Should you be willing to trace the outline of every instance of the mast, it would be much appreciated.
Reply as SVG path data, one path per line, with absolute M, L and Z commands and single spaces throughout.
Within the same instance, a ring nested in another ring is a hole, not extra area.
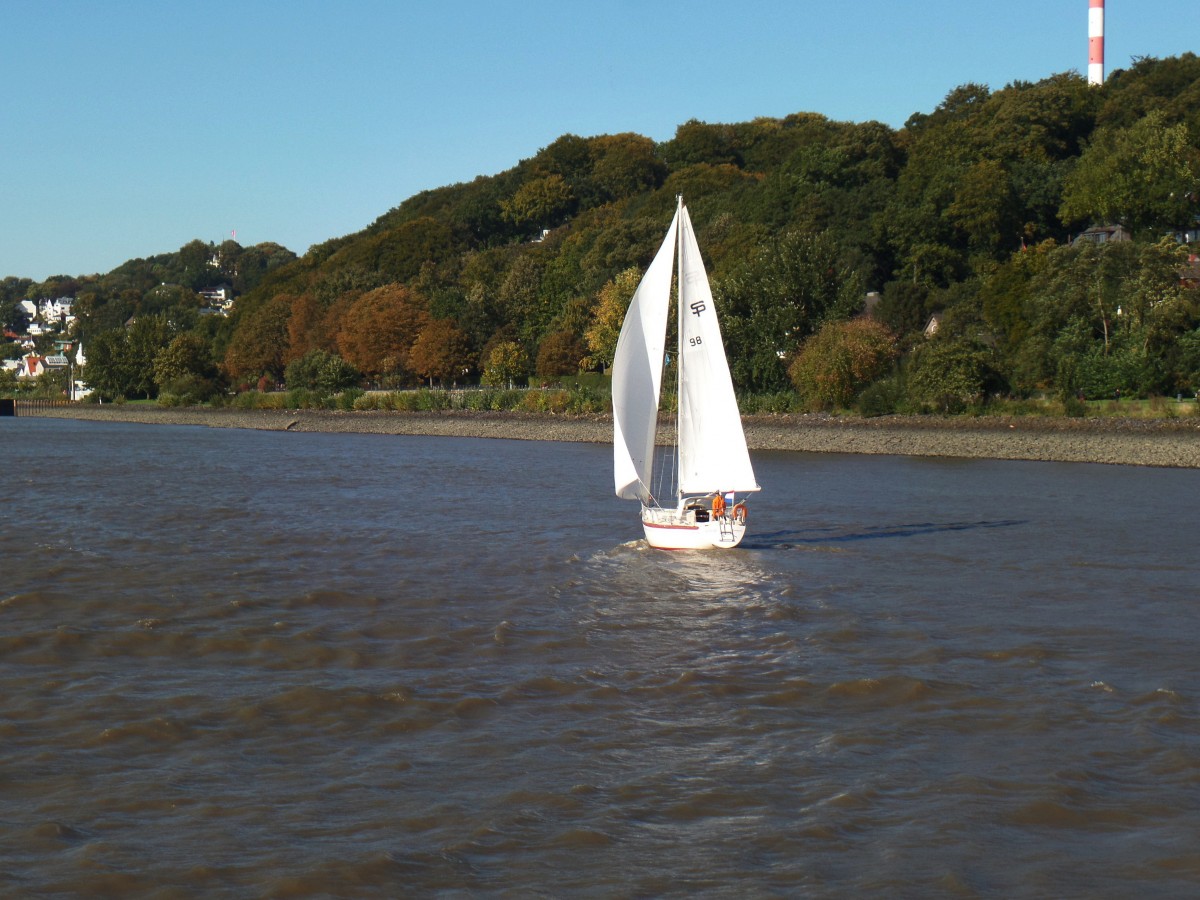
M 677 198 L 677 211 L 676 216 L 680 223 L 676 238 L 676 271 L 677 353 L 676 414 L 673 471 L 677 504 L 684 495 L 680 485 L 679 448 L 683 387 L 683 311 L 682 306 L 684 298 L 683 285 L 683 240 L 682 213 L 683 208 L 682 193 Z

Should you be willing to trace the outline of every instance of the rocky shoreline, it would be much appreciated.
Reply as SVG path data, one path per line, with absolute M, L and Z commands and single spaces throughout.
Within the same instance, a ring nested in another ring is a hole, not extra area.
M 1200 419 L 1193 417 L 1173 420 L 927 417 L 886 417 L 859 419 L 820 415 L 747 416 L 744 427 L 751 450 L 1035 460 L 1168 467 L 1200 468 Z M 571 417 L 513 412 L 416 412 L 170 408 L 123 405 L 101 406 L 84 405 L 38 411 L 37 416 L 168 425 L 191 425 L 269 430 L 439 436 L 607 443 L 613 438 L 610 416 Z M 671 441 L 669 426 L 663 439 Z

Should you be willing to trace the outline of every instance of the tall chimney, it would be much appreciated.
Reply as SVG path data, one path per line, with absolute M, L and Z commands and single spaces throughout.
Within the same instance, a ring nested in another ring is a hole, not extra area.
M 1089 34 L 1089 51 L 1088 82 L 1092 85 L 1099 85 L 1103 83 L 1105 75 L 1104 70 L 1104 0 L 1089 0 L 1089 14 L 1088 18 Z

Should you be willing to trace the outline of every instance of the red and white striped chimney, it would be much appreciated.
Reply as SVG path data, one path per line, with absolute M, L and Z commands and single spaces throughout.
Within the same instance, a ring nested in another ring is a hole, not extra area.
M 1089 14 L 1088 18 L 1089 44 L 1088 82 L 1092 85 L 1099 85 L 1103 83 L 1105 75 L 1104 68 L 1104 0 L 1089 0 Z

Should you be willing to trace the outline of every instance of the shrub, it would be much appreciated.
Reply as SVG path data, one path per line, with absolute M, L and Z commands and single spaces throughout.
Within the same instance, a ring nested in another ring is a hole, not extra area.
M 739 410 L 745 415 L 774 414 L 785 414 L 796 410 L 798 398 L 794 392 L 778 392 L 766 394 L 746 394 L 738 397 Z
M 217 393 L 217 388 L 214 382 L 210 379 L 195 375 L 185 375 L 170 379 L 162 384 L 158 400 L 158 405 L 166 407 L 173 407 L 194 405 L 208 401 Z
M 290 388 L 303 388 L 329 393 L 333 393 L 357 385 L 361 378 L 360 373 L 340 356 L 318 349 L 314 349 L 288 364 L 285 374 L 285 381 Z
M 355 403 L 366 393 L 360 388 L 350 388 L 335 396 L 336 406 L 340 410 L 350 411 L 356 409 Z
M 982 401 L 996 376 L 991 366 L 991 354 L 987 348 L 969 341 L 936 338 L 916 349 L 907 377 L 908 393 L 912 400 L 944 413 L 959 413 Z
M 807 407 L 815 409 L 847 408 L 857 392 L 887 370 L 898 354 L 894 336 L 884 325 L 871 319 L 859 318 L 847 321 L 830 322 L 805 341 L 789 369 L 789 376 Z
M 900 413 L 906 404 L 907 398 L 902 378 L 895 376 L 875 382 L 862 391 L 857 399 L 856 406 L 859 413 L 865 417 L 873 417 Z

